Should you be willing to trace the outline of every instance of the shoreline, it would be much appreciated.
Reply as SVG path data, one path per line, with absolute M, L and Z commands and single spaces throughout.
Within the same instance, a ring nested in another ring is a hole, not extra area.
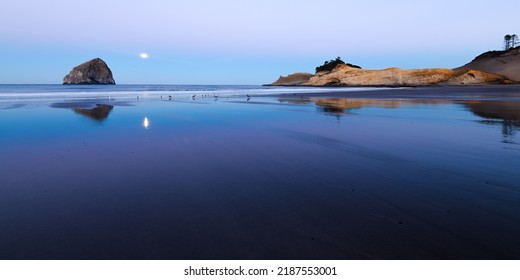
M 306 92 L 278 94 L 270 94 L 262 95 L 262 97 L 288 97 L 293 96 L 297 98 L 318 98 L 322 97 L 335 98 L 441 98 L 453 100 L 463 99 L 466 100 L 492 99 L 520 99 L 520 85 L 477 85 L 473 86 L 443 86 L 411 87 L 381 88 L 371 87 L 375 90 L 351 90 L 323 92 Z M 301 88 L 301 86 L 275 86 L 277 87 L 292 88 Z M 362 87 L 365 89 L 369 87 Z

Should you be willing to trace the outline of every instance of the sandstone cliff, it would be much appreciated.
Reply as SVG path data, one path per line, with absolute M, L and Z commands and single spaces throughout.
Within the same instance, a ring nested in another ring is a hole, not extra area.
M 271 85 L 275 86 L 280 85 L 290 86 L 295 85 L 299 85 L 308 82 L 310 78 L 311 78 L 315 75 L 308 73 L 295 73 L 287 76 L 280 76 L 278 80 L 271 84 Z
M 91 60 L 77 66 L 72 69 L 69 74 L 66 75 L 63 80 L 63 84 L 115 84 L 111 71 L 107 64 L 100 58 L 95 59 Z
M 411 86 L 448 85 L 465 85 L 494 84 L 511 83 L 507 79 L 500 75 L 474 70 L 454 70 L 442 68 L 404 70 L 397 68 L 391 68 L 380 70 L 367 70 L 350 67 L 346 65 L 338 65 L 331 71 L 326 71 L 318 72 L 307 80 L 300 83 L 283 83 L 292 76 L 282 77 L 271 85 L 289 85 L 312 86 Z
M 467 64 L 456 69 L 456 70 L 463 69 L 472 69 L 495 73 L 499 74 L 513 81 L 520 82 L 520 47 L 516 47 L 507 51 L 492 51 L 484 53 L 476 57 L 474 60 Z

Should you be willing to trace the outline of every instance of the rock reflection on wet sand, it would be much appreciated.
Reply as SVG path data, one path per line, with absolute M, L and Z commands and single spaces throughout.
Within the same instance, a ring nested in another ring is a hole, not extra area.
M 419 100 L 410 99 L 406 100 L 395 100 L 361 99 L 333 98 L 312 98 L 311 101 L 315 103 L 317 107 L 322 109 L 325 113 L 341 114 L 345 114 L 347 110 L 354 109 L 358 109 L 366 107 L 391 108 L 399 108 L 405 105 L 420 104 L 449 104 L 450 102 L 446 100 L 421 99 Z
M 484 118 L 497 119 L 508 121 L 519 124 L 518 121 L 520 121 L 520 101 L 488 100 L 470 100 L 468 101 L 462 101 L 458 102 L 465 106 L 469 109 L 475 114 L 479 116 Z
M 340 115 L 346 114 L 350 109 L 359 109 L 368 107 L 385 108 L 391 109 L 400 108 L 406 105 L 420 105 L 431 104 L 433 105 L 450 104 L 454 102 L 446 99 L 379 99 L 373 98 L 369 99 L 357 98 L 341 98 L 337 97 L 321 98 L 311 97 L 305 98 L 279 98 L 278 101 L 280 102 L 292 104 L 305 104 L 314 103 L 318 109 L 327 114 Z
M 491 119 L 497 119 L 515 123 L 520 121 L 520 101 L 510 100 L 467 100 L 457 101 L 446 99 L 431 99 L 427 98 L 417 99 L 387 99 L 389 100 L 382 99 L 342 98 L 318 98 L 312 97 L 310 98 L 279 98 L 278 101 L 293 104 L 306 104 L 313 103 L 327 113 L 333 113 L 342 114 L 351 109 L 358 109 L 370 107 L 393 109 L 400 108 L 404 106 L 423 105 L 443 105 L 456 103 L 461 104 L 468 108 L 474 114 L 481 117 Z
M 476 115 L 483 118 L 480 122 L 491 125 L 498 125 L 502 126 L 503 143 L 513 144 L 516 143 L 514 139 L 515 134 L 520 128 L 520 101 L 488 100 L 470 100 L 458 102 L 463 105 Z
M 75 108 L 73 109 L 75 113 L 77 113 L 98 121 L 101 121 L 107 118 L 113 107 L 112 105 L 100 104 L 96 104 L 96 107 L 91 109 Z
M 448 104 L 452 103 L 448 100 L 438 99 L 411 99 L 395 100 L 373 99 L 359 99 L 337 98 L 312 98 L 311 100 L 318 106 L 323 106 L 334 107 L 340 109 L 358 109 L 366 107 L 391 108 L 399 108 L 405 105 L 422 104 L 432 104 L 436 105 L 441 104 Z

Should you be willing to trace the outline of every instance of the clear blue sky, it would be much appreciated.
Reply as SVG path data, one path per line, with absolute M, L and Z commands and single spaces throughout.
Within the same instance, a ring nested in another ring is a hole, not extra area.
M 447 0 L 427 1 L 405 0 L 384 1 L 368 0 L 363 1 L 329 0 L 320 1 L 292 0 L 215 1 L 205 0 L 176 1 L 158 0 L 137 1 L 107 0 L 72 1 L 59 0 L 19 0 L 3 2 L 0 13 L 0 83 L 60 83 L 73 66 L 96 57 L 104 59 L 112 69 L 117 83 L 126 84 L 151 83 L 172 84 L 259 84 L 271 82 L 279 76 L 295 72 L 310 72 L 325 60 L 341 56 L 344 60 L 368 68 L 398 67 L 402 68 L 457 67 L 469 61 L 482 52 L 501 48 L 503 36 L 508 33 L 520 33 L 517 13 L 520 9 L 519 0 L 494 1 L 459 1 Z M 151 56 L 145 60 L 138 57 L 143 51 Z

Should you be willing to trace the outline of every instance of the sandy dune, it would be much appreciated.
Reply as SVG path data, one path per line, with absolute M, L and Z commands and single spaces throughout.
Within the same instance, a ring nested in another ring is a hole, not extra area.
M 520 81 L 520 47 L 516 47 L 508 51 L 492 51 L 484 53 L 476 57 L 474 60 L 467 64 L 454 70 L 465 69 L 471 69 L 489 72 L 498 74 L 504 76 L 509 79 L 515 81 Z

